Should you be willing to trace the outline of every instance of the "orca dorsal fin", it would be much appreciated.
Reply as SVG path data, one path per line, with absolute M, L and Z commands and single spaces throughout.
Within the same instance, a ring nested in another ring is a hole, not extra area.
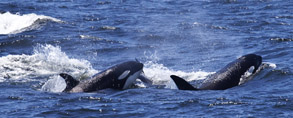
M 199 90 L 193 87 L 193 86 L 183 79 L 175 75 L 172 75 L 170 76 L 175 83 L 178 89 L 181 90 Z
M 77 85 L 79 84 L 79 81 L 73 78 L 72 76 L 65 73 L 61 73 L 59 74 L 65 81 L 67 86 L 66 87 L 64 91 L 66 92 L 69 91 Z

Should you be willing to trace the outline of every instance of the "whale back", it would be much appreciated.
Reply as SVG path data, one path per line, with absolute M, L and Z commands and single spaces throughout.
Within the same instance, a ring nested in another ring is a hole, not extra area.
M 241 57 L 230 63 L 220 70 L 205 80 L 200 87 L 196 89 L 196 88 L 183 79 L 177 76 L 173 75 L 170 76 L 175 83 L 178 89 L 183 90 L 222 90 L 226 89 L 239 85 L 240 80 L 243 74 L 244 75 L 253 65 L 254 69 L 252 73 L 255 73 L 258 69 L 262 62 L 262 57 L 258 55 L 252 54 L 248 54 Z
M 230 63 L 226 66 L 204 81 L 199 89 L 219 90 L 223 90 L 226 89 L 239 85 L 240 80 L 243 75 L 250 69 L 250 67 L 254 66 L 254 69 L 252 73 L 255 73 L 261 64 L 262 62 L 262 57 L 254 54 L 249 54 L 241 57 Z

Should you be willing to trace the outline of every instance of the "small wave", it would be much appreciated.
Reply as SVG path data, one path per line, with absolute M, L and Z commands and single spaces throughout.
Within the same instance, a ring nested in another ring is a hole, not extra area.
M 55 22 L 62 22 L 61 20 L 48 16 L 33 14 L 35 13 L 21 15 L 17 13 L 16 14 L 12 14 L 9 12 L 5 12 L 7 13 L 0 14 L 0 34 L 5 34 L 3 35 L 10 34 L 15 34 L 30 30 L 34 29 L 38 29 L 36 28 L 40 27 L 40 22 L 43 22 L 47 20 Z
M 89 39 L 98 40 L 96 41 L 105 40 L 101 38 L 88 35 L 80 35 L 80 38 L 83 39 Z
M 269 40 L 275 41 L 279 41 L 284 42 L 289 41 L 293 41 L 293 39 L 287 38 L 272 38 Z
M 195 26 L 204 27 L 212 29 L 226 30 L 228 30 L 228 28 L 220 26 L 211 25 L 207 24 L 203 24 L 196 22 L 194 22 L 193 25 Z
M 218 102 L 212 103 L 207 106 L 211 107 L 215 106 L 228 105 L 238 105 L 247 104 L 249 103 L 238 101 L 222 101 Z
M 286 19 L 293 19 L 293 16 L 289 16 L 288 15 L 284 16 L 275 16 L 275 18 L 279 19 L 283 19 L 281 18 Z
M 119 28 L 116 27 L 108 26 L 104 26 L 99 29 L 106 30 L 115 30 Z
M 99 2 L 96 4 L 101 5 L 111 4 L 111 2 L 107 1 L 106 1 L 101 1 L 103 2 Z
M 9 55 L 1 57 L 0 58 L 0 82 L 7 81 L 5 80 L 18 81 L 29 81 L 34 78 L 39 77 L 50 76 L 58 74 L 62 72 L 66 72 L 78 77 L 79 76 L 86 75 L 90 76 L 97 72 L 97 70 L 94 70 L 89 62 L 85 60 L 74 59 L 70 58 L 63 52 L 62 52 L 60 47 L 56 46 L 57 47 L 50 45 L 39 45 L 34 48 L 34 53 L 31 55 L 24 55 L 26 54 L 19 55 Z

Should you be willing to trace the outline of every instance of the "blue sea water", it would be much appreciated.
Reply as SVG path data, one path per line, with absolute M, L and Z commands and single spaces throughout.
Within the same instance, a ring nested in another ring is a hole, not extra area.
M 293 117 L 293 70 L 293 34 L 293 2 L 289 0 L 183 0 L 115 0 L 109 1 L 89 0 L 0 0 L 0 117 L 234 117 Z M 56 92 L 60 86 L 56 83 L 56 88 L 49 92 L 43 91 L 42 86 L 48 81 L 58 78 L 58 73 L 65 72 L 70 74 L 77 78 L 85 78 L 118 63 L 137 59 L 144 63 L 144 74 L 153 81 L 154 86 L 147 86 L 138 81 L 136 87 L 122 91 L 109 89 L 91 93 L 64 93 Z M 169 76 L 173 74 L 181 76 L 195 85 L 230 62 L 247 53 L 254 53 L 262 56 L 264 62 L 263 69 L 253 76 L 251 80 L 239 86 L 224 90 L 188 91 L 177 90 Z

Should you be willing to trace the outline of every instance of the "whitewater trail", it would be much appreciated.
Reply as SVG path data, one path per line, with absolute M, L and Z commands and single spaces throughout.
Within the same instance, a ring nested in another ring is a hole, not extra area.
M 63 53 L 59 46 L 55 46 L 46 44 L 47 45 L 38 45 L 34 47 L 33 55 L 28 55 L 24 54 L 20 55 L 10 55 L 4 56 L 0 58 L 0 83 L 7 80 L 12 81 L 20 81 L 24 82 L 36 80 L 33 78 L 45 77 L 40 81 L 46 81 L 49 79 L 50 85 L 54 79 L 56 81 L 55 85 L 60 84 L 60 82 L 57 75 L 62 72 L 68 73 L 77 78 L 84 78 L 89 77 L 100 71 L 93 68 L 89 61 L 81 59 L 77 59 L 71 58 L 64 52 Z M 144 70 L 145 76 L 151 79 L 155 85 L 166 85 L 166 88 L 171 88 L 176 89 L 176 87 L 169 77 L 173 74 L 181 76 L 187 79 L 189 81 L 203 79 L 214 72 L 206 72 L 202 71 L 192 72 L 186 72 L 169 69 L 162 64 L 159 64 L 152 61 L 148 61 L 144 63 Z M 55 91 L 55 89 L 52 90 Z

